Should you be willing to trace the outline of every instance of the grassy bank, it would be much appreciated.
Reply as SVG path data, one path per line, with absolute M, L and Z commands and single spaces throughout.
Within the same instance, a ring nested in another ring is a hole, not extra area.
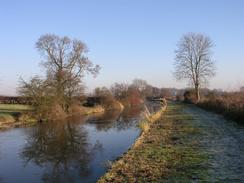
M 35 125 L 37 122 L 37 121 L 33 116 L 32 118 L 33 110 L 32 112 L 33 108 L 32 107 L 27 105 L 11 104 L 0 104 L 0 130 L 3 130 L 16 127 L 22 127 Z M 74 114 L 81 115 L 88 115 L 96 113 L 102 113 L 105 111 L 103 107 L 101 106 L 89 107 L 85 107 L 81 106 L 83 107 L 78 107 Z
M 0 104 L 0 130 L 3 129 L 7 129 L 12 127 L 29 126 L 29 125 L 34 123 L 34 119 L 27 114 L 33 110 L 31 106 L 27 105 L 13 104 Z
M 207 170 L 205 167 L 208 157 L 201 149 L 198 142 L 201 137 L 201 130 L 197 127 L 193 125 L 193 117 L 183 113 L 181 104 L 170 104 L 165 112 L 159 116 L 151 116 L 156 118 L 150 123 L 143 124 L 143 132 L 134 145 L 123 157 L 114 163 L 109 171 L 98 181 L 99 183 L 112 182 L 190 182 L 194 181 L 198 182 L 205 181 L 208 176 Z
M 0 124 L 4 122 L 6 123 L 10 123 L 15 122 L 15 120 L 14 116 L 9 113 L 1 113 L 0 111 Z
M 93 107 L 82 107 L 84 106 L 80 107 L 80 110 L 79 115 L 87 115 L 97 113 L 104 113 L 105 110 L 104 107 L 103 107 L 100 105 Z

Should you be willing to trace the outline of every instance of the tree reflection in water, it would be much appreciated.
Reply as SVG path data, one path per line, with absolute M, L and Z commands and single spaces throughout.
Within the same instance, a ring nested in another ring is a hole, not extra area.
M 27 142 L 20 155 L 26 165 L 30 162 L 32 162 L 39 166 L 44 168 L 44 172 L 42 178 L 44 182 L 74 182 L 78 177 L 82 178 L 88 176 L 90 173 L 89 167 L 89 163 L 95 151 L 102 149 L 101 144 L 98 142 L 92 147 L 88 144 L 87 133 L 82 125 L 75 125 L 75 123 L 64 121 L 59 121 L 57 122 L 52 122 L 38 126 L 38 127 L 29 129 Z
M 99 141 L 96 143 L 89 141 L 87 128 L 91 125 L 95 127 L 97 131 L 109 131 L 109 129 L 119 131 L 134 128 L 143 116 L 144 106 L 134 107 L 126 109 L 123 112 L 114 110 L 108 111 L 104 114 L 83 117 L 79 116 L 76 118 L 67 119 L 66 121 L 51 122 L 37 126 L 32 128 L 26 129 L 27 138 L 27 142 L 20 153 L 20 157 L 24 162 L 25 167 L 29 164 L 31 168 L 33 163 L 38 166 L 43 170 L 42 179 L 45 182 L 75 182 L 92 178 L 94 175 L 95 168 L 93 167 L 92 160 L 96 159 L 95 155 L 98 151 L 102 151 L 103 147 Z M 88 125 L 82 125 L 82 123 L 86 123 Z M 99 171 L 103 169 L 98 168 Z M 100 166 L 96 164 L 95 166 Z
M 97 130 L 100 131 L 107 131 L 111 128 L 116 128 L 118 131 L 126 129 L 130 127 L 135 126 L 135 123 L 137 123 L 139 118 L 141 118 L 141 115 L 139 114 L 142 114 L 143 108 L 142 106 L 137 106 L 139 107 L 134 107 L 123 109 L 125 110 L 121 112 L 120 110 L 111 110 L 107 111 L 102 115 L 95 116 L 91 118 L 89 118 L 87 122 L 88 122 L 95 125 Z

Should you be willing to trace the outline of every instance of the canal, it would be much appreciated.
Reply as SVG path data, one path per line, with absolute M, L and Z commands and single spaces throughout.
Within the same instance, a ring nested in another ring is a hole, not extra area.
M 0 132 L 0 182 L 7 183 L 23 183 L 31 182 L 35 183 L 42 182 L 55 182 L 59 183 L 66 182 L 72 183 L 79 182 L 90 183 L 94 182 L 106 172 L 112 161 L 118 158 L 128 150 L 140 133 L 140 129 L 138 128 L 138 124 L 145 116 L 145 106 L 126 109 L 122 112 L 118 111 L 109 111 L 102 114 L 98 114 L 90 116 L 80 116 L 74 117 L 61 121 L 51 122 L 28 128 L 18 128 Z M 159 109 L 160 105 L 154 102 L 146 105 L 151 113 Z

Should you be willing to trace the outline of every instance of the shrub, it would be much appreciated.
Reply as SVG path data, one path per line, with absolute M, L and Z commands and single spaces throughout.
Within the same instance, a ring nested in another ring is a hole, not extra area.
M 244 93 L 238 92 L 231 92 L 229 93 L 225 93 L 221 95 L 219 94 L 213 94 L 206 96 L 204 100 L 203 100 L 197 105 L 207 110 L 212 111 L 225 116 L 226 118 L 231 119 L 242 124 L 244 124 Z
M 196 103 L 197 99 L 196 100 L 196 95 L 194 90 L 189 90 L 185 91 L 185 92 L 183 96 L 184 96 L 184 102 L 187 103 Z

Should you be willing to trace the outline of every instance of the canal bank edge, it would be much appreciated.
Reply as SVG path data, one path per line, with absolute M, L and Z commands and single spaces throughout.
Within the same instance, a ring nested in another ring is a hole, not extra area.
M 13 128 L 28 127 L 36 125 L 38 121 L 31 115 L 30 110 L 28 114 L 28 112 L 21 112 L 20 114 L 20 118 L 19 116 L 17 120 L 13 115 L 9 114 L 2 114 L 0 110 L 0 131 L 1 131 L 7 130 Z M 118 110 L 122 112 L 124 110 L 124 106 L 121 102 L 117 101 L 115 101 L 113 105 L 108 107 L 108 106 L 97 105 L 93 107 L 89 107 L 81 106 L 75 109 L 75 111 L 73 111 L 71 115 L 68 115 L 63 118 L 59 119 L 60 120 L 67 119 L 65 118 L 77 115 L 83 115 L 102 114 L 106 112 L 104 111 L 117 110 Z M 45 121 L 47 120 L 42 120 Z
M 16 128 L 28 127 L 33 126 L 37 124 L 37 120 L 30 115 L 26 113 L 22 113 L 19 118 L 20 119 L 15 119 L 14 117 L 10 115 L 6 115 L 6 120 L 2 118 L 0 118 L 0 131 L 9 130 L 7 129 Z M 79 111 L 71 115 L 90 115 L 100 113 L 104 113 L 105 111 L 104 107 L 103 107 L 100 105 L 93 107 L 83 107 L 83 106 L 79 108 Z M 66 118 L 68 117 L 70 116 L 66 116 Z
M 31 114 L 29 113 L 24 112 L 19 115 L 21 116 L 17 119 L 13 116 L 10 114 L 5 115 L 1 114 L 1 110 L 0 113 L 0 131 L 8 130 L 9 129 L 13 128 L 28 127 L 33 126 L 37 124 L 37 119 L 33 118 Z M 65 116 L 65 118 L 77 115 L 83 115 L 102 114 L 106 112 L 104 111 L 117 110 L 118 110 L 122 112 L 124 110 L 124 106 L 118 101 L 115 102 L 116 105 L 110 106 L 112 107 L 107 107 L 100 105 L 95 106 L 93 107 L 89 107 L 81 106 L 74 112 L 70 115 Z M 58 120 L 62 120 L 64 118 L 62 118 Z
M 145 128 L 144 134 L 139 142 L 126 152 L 119 160 L 114 163 L 105 175 L 98 180 L 98 183 L 112 183 L 155 182 L 186 182 L 184 183 L 193 182 L 211 182 L 212 178 L 211 175 L 213 170 L 211 167 L 211 160 L 212 156 L 205 145 L 205 130 L 204 126 L 200 125 L 202 122 L 192 114 L 185 111 L 187 106 L 176 102 L 170 102 L 163 114 L 160 118 L 149 124 L 149 128 Z
M 133 148 L 134 148 L 140 145 L 143 141 L 145 135 L 146 135 L 150 128 L 150 125 L 159 119 L 162 115 L 165 110 L 166 110 L 167 106 L 166 104 L 165 106 L 161 107 L 162 108 L 158 111 L 154 113 L 147 117 L 145 118 L 147 119 L 142 120 L 139 125 L 142 130 L 141 134 L 137 139 L 132 147 Z
M 124 162 L 125 157 L 128 153 L 142 144 L 144 139 L 150 128 L 150 124 L 151 126 L 155 121 L 159 120 L 162 115 L 166 109 L 167 107 L 167 105 L 166 105 L 162 107 L 161 108 L 161 109 L 154 113 L 149 116 L 148 116 L 141 121 L 139 125 L 142 130 L 141 133 L 129 150 L 120 157 L 117 161 L 113 162 L 110 168 L 97 182 L 98 183 L 103 183 L 110 182 L 111 178 L 113 179 L 113 175 L 114 176 L 112 172 L 113 168 L 117 166 L 117 165 L 121 165 L 125 163 Z

